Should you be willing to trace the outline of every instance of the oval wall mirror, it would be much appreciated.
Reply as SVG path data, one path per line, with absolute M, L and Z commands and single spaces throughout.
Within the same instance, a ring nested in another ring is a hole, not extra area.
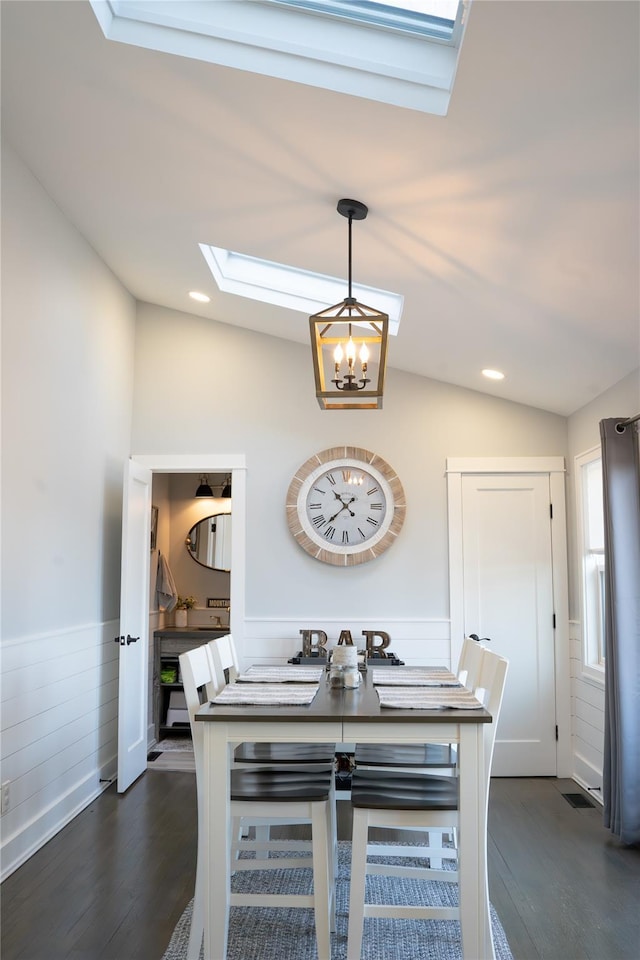
M 229 572 L 231 561 L 231 513 L 221 513 L 204 518 L 195 524 L 190 530 L 186 538 L 185 543 L 190 556 L 198 563 L 211 569 Z

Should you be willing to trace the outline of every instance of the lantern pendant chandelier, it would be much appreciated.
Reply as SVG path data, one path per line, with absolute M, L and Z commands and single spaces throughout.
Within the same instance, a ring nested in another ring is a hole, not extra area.
M 348 220 L 348 296 L 341 302 L 309 317 L 313 355 L 316 396 L 322 410 L 377 409 L 382 408 L 386 361 L 389 319 L 388 315 L 358 302 L 352 295 L 352 220 L 365 220 L 368 213 L 368 207 L 357 200 L 343 199 L 337 203 L 337 211 Z

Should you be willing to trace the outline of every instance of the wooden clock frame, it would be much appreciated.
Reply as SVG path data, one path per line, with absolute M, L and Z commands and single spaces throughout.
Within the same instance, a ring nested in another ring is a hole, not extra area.
M 402 484 L 395 471 L 382 457 L 365 449 L 353 446 L 337 446 L 317 453 L 304 462 L 296 472 L 289 486 L 286 499 L 286 516 L 289 529 L 301 548 L 311 556 L 322 562 L 342 567 L 360 564 L 374 559 L 386 551 L 396 539 L 403 525 L 406 511 L 406 501 Z M 348 545 L 329 543 L 321 533 L 315 530 L 307 518 L 307 500 L 313 480 L 335 467 L 336 471 L 363 470 L 379 482 L 384 491 L 386 508 L 378 534 L 368 540 Z

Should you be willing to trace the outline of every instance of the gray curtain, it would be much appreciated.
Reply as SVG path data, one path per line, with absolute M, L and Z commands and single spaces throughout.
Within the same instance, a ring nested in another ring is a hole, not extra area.
M 600 421 L 602 452 L 605 540 L 606 601 L 605 614 L 605 724 L 603 793 L 605 826 L 626 845 L 640 843 L 640 461 L 635 425 L 620 426 L 622 417 Z

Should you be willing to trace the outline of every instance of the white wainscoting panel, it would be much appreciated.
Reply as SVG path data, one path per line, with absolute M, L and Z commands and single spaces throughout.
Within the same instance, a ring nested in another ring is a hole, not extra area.
M 323 630 L 327 635 L 327 647 L 331 649 L 337 642 L 342 630 L 349 630 L 354 643 L 359 647 L 364 647 L 363 630 L 382 630 L 389 634 L 391 641 L 388 649 L 407 664 L 431 663 L 450 667 L 450 624 L 448 619 L 432 620 L 419 620 L 415 619 L 375 621 L 326 618 L 318 617 L 303 620 L 288 618 L 246 618 L 244 622 L 244 639 L 237 646 L 243 669 L 252 663 L 272 664 L 285 662 L 301 650 L 302 642 L 300 631 L 304 629 Z
M 582 669 L 582 648 L 581 625 L 578 621 L 570 621 L 570 628 L 572 741 L 573 749 L 573 778 L 590 793 L 593 798 L 602 803 L 603 742 L 604 736 L 604 686 L 584 676 Z
M 119 621 L 85 624 L 50 633 L 5 640 L 3 644 L 1 725 L 2 743 L 2 782 L 10 781 L 10 805 L 2 817 L 1 878 L 9 875 L 107 787 L 116 770 L 118 679 L 118 645 L 114 643 Z

